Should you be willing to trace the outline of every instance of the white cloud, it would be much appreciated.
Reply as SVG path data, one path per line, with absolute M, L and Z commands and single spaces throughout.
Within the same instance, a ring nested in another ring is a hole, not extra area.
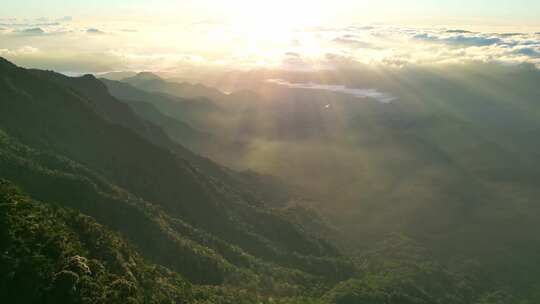
M 378 49 L 380 48 L 376 46 L 371 43 L 364 41 L 358 36 L 356 35 L 347 34 L 342 36 L 338 37 L 333 40 L 334 42 L 346 45 L 351 45 L 349 46 L 360 48 L 365 48 Z
M 347 60 L 353 62 L 397 66 L 402 66 L 414 64 L 440 64 L 479 61 L 485 62 L 528 63 L 537 64 L 538 48 L 540 44 L 540 38 L 537 34 L 517 33 L 488 33 L 474 32 L 461 29 L 430 28 L 426 29 L 390 26 L 371 26 L 369 27 L 347 27 L 333 29 L 333 35 L 329 42 L 333 43 L 340 48 L 342 54 L 348 53 Z M 329 33 L 327 28 L 324 33 Z
M 16 49 L 0 49 L 0 56 L 15 56 L 26 55 L 35 54 L 39 52 L 39 49 L 31 46 L 23 46 L 23 47 Z
M 358 98 L 363 99 L 367 98 L 374 99 L 382 103 L 389 103 L 397 99 L 397 98 L 388 93 L 381 92 L 375 89 L 370 88 L 366 89 L 354 88 L 349 88 L 345 86 L 341 85 L 335 85 L 319 84 L 311 82 L 303 83 L 293 83 L 280 79 L 270 79 L 266 82 L 272 83 L 290 88 L 303 89 L 316 90 L 320 90 L 327 91 L 349 95 Z

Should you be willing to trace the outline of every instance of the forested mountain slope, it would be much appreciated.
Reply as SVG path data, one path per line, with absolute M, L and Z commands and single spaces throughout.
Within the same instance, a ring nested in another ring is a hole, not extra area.
M 197 155 L 170 139 L 159 126 L 142 118 L 127 105 L 109 94 L 105 86 L 92 76 L 71 78 L 52 72 L 22 69 L 0 58 L 0 266 L 0 301 L 8 303 L 346 303 L 496 303 L 493 299 L 512 303 L 510 293 L 521 290 L 498 276 L 488 283 L 485 271 L 439 263 L 434 255 L 406 237 L 392 236 L 380 244 L 365 244 L 373 251 L 357 256 L 347 256 L 316 232 L 325 230 L 324 223 L 302 208 L 270 209 L 264 198 L 272 196 L 261 192 L 266 179 L 255 173 L 238 173 Z M 534 290 L 527 284 L 522 290 L 532 294 Z
M 61 86 L 57 80 L 48 78 L 47 74 L 23 70 L 3 61 L 2 68 L 2 95 L 0 127 L 11 137 L 15 137 L 23 144 L 52 157 L 68 158 L 85 167 L 85 171 L 99 177 L 102 182 L 116 185 L 164 210 L 170 217 L 184 220 L 246 250 L 250 253 L 273 262 L 298 266 L 296 254 L 310 256 L 324 263 L 325 259 L 339 256 L 336 250 L 324 241 L 303 232 L 299 225 L 290 222 L 276 211 L 271 211 L 262 207 L 250 195 L 242 195 L 242 189 L 232 189 L 231 184 L 224 183 L 209 175 L 174 152 L 146 141 L 143 137 L 124 127 L 100 116 L 92 100 L 68 86 Z M 55 193 L 41 183 L 27 180 L 26 188 L 36 187 L 36 194 Z M 24 175 L 24 171 L 20 169 L 4 170 L 4 174 Z M 345 262 L 342 270 L 350 274 L 350 269 Z M 5 166 L 14 165 L 14 161 L 6 161 Z M 139 118 L 128 112 L 133 119 Z M 15 146 L 10 143 L 3 148 Z M 109 102 L 119 102 L 111 98 Z M 81 195 L 85 200 L 90 198 Z

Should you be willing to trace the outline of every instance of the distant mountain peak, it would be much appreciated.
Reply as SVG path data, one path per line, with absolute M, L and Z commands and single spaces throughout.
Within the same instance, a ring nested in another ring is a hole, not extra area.
M 2 57 L 0 57 L 0 67 L 5 68 L 9 67 L 10 68 L 15 68 L 16 66 L 12 63 L 6 59 Z
M 151 72 L 141 72 L 136 75 L 132 77 L 131 78 L 131 79 L 144 80 L 161 80 L 163 79 L 156 74 Z
M 86 74 L 80 77 L 81 79 L 92 80 L 97 80 L 97 78 L 92 74 Z

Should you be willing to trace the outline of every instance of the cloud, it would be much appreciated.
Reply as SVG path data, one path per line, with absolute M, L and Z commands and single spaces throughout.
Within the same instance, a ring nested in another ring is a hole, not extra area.
M 54 52 L 47 51 L 30 46 L 14 49 L 0 49 L 0 55 L 20 66 L 42 69 L 53 70 L 64 73 L 73 74 L 80 74 L 106 72 L 113 70 L 124 70 L 128 68 L 125 63 L 121 58 L 108 54 L 75 53 L 58 50 Z
M 345 28 L 347 29 L 345 30 L 352 31 L 365 31 L 375 29 L 377 28 L 373 26 L 349 26 Z
M 327 61 L 334 61 L 345 60 L 362 63 L 401 67 L 408 65 L 425 64 L 442 64 L 477 61 L 484 62 L 495 62 L 516 64 L 521 63 L 532 63 L 538 65 L 538 58 L 537 53 L 540 48 L 540 38 L 536 34 L 512 33 L 494 34 L 490 33 L 474 32 L 458 29 L 444 29 L 430 28 L 426 29 L 392 26 L 376 26 L 367 32 L 350 27 L 346 27 L 335 31 L 340 34 L 337 38 L 333 37 L 331 41 L 341 46 L 341 54 L 335 58 L 326 58 Z M 358 41 L 374 46 L 370 48 L 362 48 L 362 52 L 354 52 L 357 47 L 353 44 Z
M 540 45 L 540 41 L 539 40 L 535 40 L 524 39 L 520 40 L 516 40 L 512 45 L 524 45 L 528 46 L 533 45 Z
M 382 103 L 389 103 L 397 99 L 397 98 L 392 95 L 388 93 L 381 92 L 375 89 L 370 88 L 366 89 L 362 88 L 349 88 L 345 86 L 341 85 L 335 85 L 319 84 L 311 82 L 302 83 L 302 82 L 297 83 L 293 83 L 280 79 L 268 79 L 267 82 L 290 88 L 303 89 L 316 90 L 320 90 L 327 91 L 349 95 L 361 99 L 369 98 L 374 99 Z
M 310 63 L 305 60 L 302 56 L 301 54 L 293 52 L 286 52 L 284 58 L 282 58 L 280 64 L 283 69 L 296 70 L 304 70 L 311 65 L 310 64 Z
M 477 36 L 468 36 L 458 35 L 460 36 L 455 36 L 447 38 L 443 40 L 448 43 L 466 46 L 485 46 L 490 45 L 497 44 L 502 42 L 502 40 L 498 38 L 493 38 Z
M 497 34 L 498 36 L 503 37 L 512 37 L 526 35 L 523 33 L 519 33 L 515 32 L 517 33 L 501 33 Z
M 0 56 L 17 56 L 35 54 L 39 52 L 39 49 L 31 46 L 25 46 L 14 50 L 8 49 L 0 49 Z
M 43 35 L 46 33 L 42 28 L 38 27 L 33 27 L 35 28 L 31 28 L 20 30 L 19 33 L 25 35 Z
M 150 53 L 138 52 L 128 49 L 117 49 L 113 50 L 110 50 L 105 53 L 105 56 L 111 58 L 116 58 L 117 63 L 121 63 L 125 66 L 122 68 L 116 68 L 116 70 L 132 70 L 165 71 L 189 67 L 194 67 L 196 68 L 207 65 L 206 58 L 197 55 L 184 53 Z
M 64 17 L 56 19 L 57 22 L 69 22 L 73 21 L 73 18 L 70 16 L 64 16 Z
M 339 53 L 335 53 L 329 52 L 324 55 L 324 59 L 325 63 L 329 66 L 345 66 L 350 65 L 355 63 L 355 59 L 349 54 L 343 53 L 345 52 Z
M 446 33 L 458 33 L 463 34 L 468 33 L 472 33 L 471 31 L 458 29 L 453 29 L 451 30 L 447 30 Z
M 52 21 L 46 17 L 39 17 L 41 18 L 29 19 L 24 19 L 20 20 L 16 18 L 3 18 L 5 19 L 0 18 L 0 25 L 5 26 L 16 28 L 42 27 L 51 26 L 55 26 L 60 25 L 61 20 L 56 20 Z
M 15 26 L 4 26 L 1 34 L 8 35 L 15 39 L 17 37 L 27 39 L 34 37 L 48 36 L 52 36 L 66 34 L 73 31 L 71 28 L 55 23 L 51 23 L 51 24 L 44 26 L 23 25 L 19 24 Z
M 144 25 L 130 24 L 124 28 L 114 24 L 100 24 L 99 28 L 91 23 L 69 23 L 70 18 L 39 20 L 0 20 L 10 26 L 0 24 L 0 47 L 11 52 L 27 45 L 31 45 L 39 49 L 39 55 L 27 59 L 30 63 L 48 59 L 46 55 L 58 53 L 61 48 L 63 56 L 69 60 L 54 55 L 54 66 L 65 68 L 68 62 L 79 67 L 87 67 L 91 58 L 107 57 L 107 61 L 101 61 L 103 67 L 125 68 L 172 71 L 182 69 L 235 69 L 239 70 L 264 68 L 303 71 L 356 68 L 365 65 L 402 68 L 408 66 L 479 62 L 492 62 L 513 64 L 528 63 L 540 66 L 540 33 L 508 33 L 470 32 L 462 29 L 436 28 L 422 28 L 380 25 L 306 28 L 296 30 L 289 36 L 285 35 L 282 41 L 272 42 L 270 46 L 253 48 L 253 39 L 222 25 L 203 22 L 211 28 L 204 32 L 182 26 L 172 29 L 170 25 L 156 26 L 146 32 Z M 227 35 L 213 35 L 212 25 L 223 30 Z M 171 32 L 179 39 L 156 39 L 156 37 L 171 37 Z M 84 64 L 74 64 L 78 59 L 85 56 Z M 91 34 L 100 39 L 88 39 Z M 44 62 L 40 62 L 38 66 L 49 66 Z M 119 64 L 114 64 L 113 60 L 118 60 Z M 41 26 L 33 24 L 50 24 Z
M 500 38 L 492 37 L 488 37 L 473 35 L 459 35 L 444 37 L 426 33 L 417 34 L 412 38 L 419 40 L 430 42 L 448 44 L 462 46 L 485 46 L 497 44 L 504 42 Z
M 102 35 L 106 34 L 106 33 L 98 29 L 94 28 L 90 28 L 86 30 L 87 35 L 88 34 L 97 35 Z
M 356 36 L 348 34 L 340 37 L 335 38 L 333 41 L 337 43 L 344 44 L 353 45 L 351 46 L 362 48 L 376 48 L 375 46 L 370 43 L 360 40 Z
M 513 52 L 514 54 L 523 55 L 533 58 L 540 58 L 540 48 L 522 47 L 524 48 L 519 48 L 514 50 Z
M 301 57 L 301 54 L 300 54 L 296 52 L 287 52 L 286 51 L 285 56 L 294 57 Z

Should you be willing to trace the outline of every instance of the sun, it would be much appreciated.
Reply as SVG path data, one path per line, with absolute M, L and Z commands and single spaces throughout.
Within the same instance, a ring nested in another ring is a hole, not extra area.
M 234 6 L 236 11 L 235 23 L 244 27 L 246 31 L 255 32 L 264 37 L 271 38 L 276 38 L 288 32 L 298 29 L 323 24 L 325 17 L 325 10 L 322 1 L 296 0 L 253 1 L 245 0 L 233 0 L 230 6 Z

